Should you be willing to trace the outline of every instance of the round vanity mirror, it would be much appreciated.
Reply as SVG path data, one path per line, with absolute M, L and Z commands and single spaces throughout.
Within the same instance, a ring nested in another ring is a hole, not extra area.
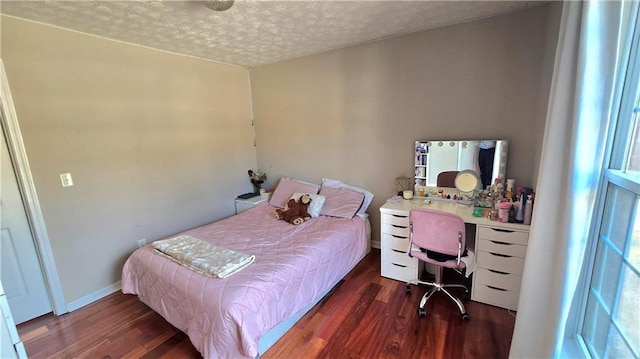
M 471 170 L 463 170 L 458 173 L 454 181 L 455 186 L 459 193 L 459 194 L 466 193 L 472 193 L 476 190 L 481 188 L 481 181 L 479 175 L 475 171 Z

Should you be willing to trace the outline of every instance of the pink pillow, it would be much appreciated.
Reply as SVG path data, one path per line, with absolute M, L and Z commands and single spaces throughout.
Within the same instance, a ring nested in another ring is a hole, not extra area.
M 370 192 L 365 189 L 355 186 L 344 183 L 339 180 L 327 178 L 322 178 L 322 187 L 345 188 L 359 192 L 364 194 L 364 200 L 360 208 L 357 213 L 357 215 L 362 216 L 366 216 L 366 211 L 375 196 Z
M 320 187 L 319 185 L 295 180 L 290 179 L 286 177 L 282 177 L 280 180 L 278 185 L 272 195 L 269 203 L 275 207 L 283 208 L 293 194 L 297 192 L 313 194 L 317 194 Z
M 363 193 L 345 188 L 341 188 L 327 187 L 323 186 L 320 190 L 320 194 L 326 197 L 325 202 L 320 213 L 321 215 L 352 219 L 362 205 L 365 197 Z

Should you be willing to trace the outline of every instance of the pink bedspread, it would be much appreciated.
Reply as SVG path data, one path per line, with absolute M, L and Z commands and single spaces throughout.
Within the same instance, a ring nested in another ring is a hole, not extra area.
M 173 325 L 188 334 L 191 341 L 205 358 L 255 358 L 258 353 L 258 340 L 269 330 L 306 306 L 341 278 L 365 256 L 367 245 L 365 222 L 357 216 L 350 220 L 321 216 L 297 226 L 275 219 L 275 208 L 263 203 L 241 214 L 182 233 L 234 250 L 256 256 L 255 263 L 225 279 L 215 279 L 194 272 L 160 255 L 155 254 L 151 245 L 136 250 L 125 263 L 122 276 L 122 289 L 124 293 L 135 294 Z

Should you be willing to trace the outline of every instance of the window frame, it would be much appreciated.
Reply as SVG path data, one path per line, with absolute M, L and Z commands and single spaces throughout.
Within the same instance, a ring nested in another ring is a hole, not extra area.
M 635 113 L 636 121 L 640 121 L 636 102 L 640 97 L 640 17 L 637 4 L 629 20 L 629 25 L 632 29 L 631 34 L 627 39 L 622 55 L 619 72 L 614 85 L 614 105 L 611 111 L 601 174 L 597 186 L 597 191 L 593 216 L 589 229 L 583 267 L 573 299 L 565 332 L 566 333 L 562 349 L 562 354 L 571 357 L 581 356 L 592 357 L 582 336 L 587 312 L 587 301 L 595 265 L 597 250 L 600 239 L 600 232 L 603 221 L 609 184 L 615 185 L 634 193 L 640 197 L 640 177 L 635 177 L 626 173 L 626 160 L 628 153 L 628 145 L 633 134 L 633 118 Z

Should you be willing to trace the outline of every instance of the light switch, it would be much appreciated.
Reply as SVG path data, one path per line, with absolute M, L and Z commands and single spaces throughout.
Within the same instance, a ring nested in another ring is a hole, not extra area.
M 68 187 L 73 186 L 73 182 L 72 177 L 70 173 L 64 173 L 60 174 L 60 177 L 62 184 L 63 187 Z

